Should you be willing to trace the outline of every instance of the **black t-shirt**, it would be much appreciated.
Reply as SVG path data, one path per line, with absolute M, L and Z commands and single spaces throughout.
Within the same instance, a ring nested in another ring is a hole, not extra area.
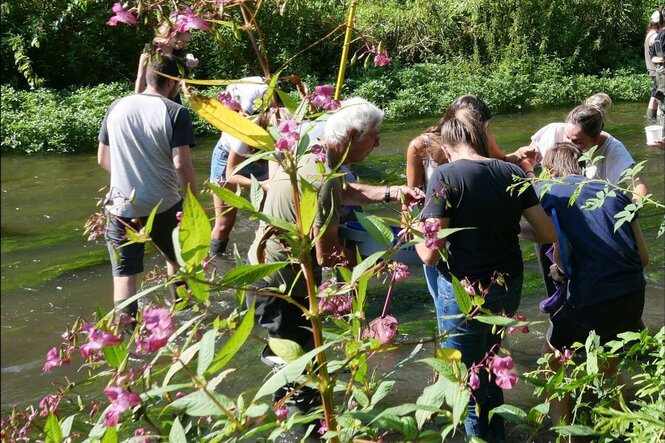
M 513 182 L 513 176 L 525 177 L 523 171 L 513 164 L 494 159 L 480 160 L 469 160 L 463 159 L 439 166 L 433 173 L 428 185 L 426 204 L 421 218 L 450 218 L 450 228 L 473 227 L 447 236 L 449 257 L 448 264 L 440 260 L 437 266 L 441 274 L 447 277 L 450 272 L 460 280 L 466 277 L 473 281 L 479 280 L 486 286 L 495 271 L 515 275 L 521 274 L 523 270 L 522 256 L 518 238 L 522 211 L 539 203 L 536 193 L 531 186 L 519 196 L 517 191 L 509 193 L 507 189 Z M 435 194 L 439 194 L 445 189 L 444 196 L 436 198 Z

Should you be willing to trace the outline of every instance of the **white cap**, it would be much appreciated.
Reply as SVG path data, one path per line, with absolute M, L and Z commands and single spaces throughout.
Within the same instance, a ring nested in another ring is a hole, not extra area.
M 661 18 L 661 16 L 660 11 L 657 10 L 653 12 L 650 19 L 652 23 L 659 23 Z

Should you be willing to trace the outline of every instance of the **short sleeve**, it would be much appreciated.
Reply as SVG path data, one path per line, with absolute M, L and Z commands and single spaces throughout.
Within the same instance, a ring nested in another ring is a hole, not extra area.
M 330 216 L 329 225 L 338 225 L 340 220 L 341 192 L 341 183 L 339 179 L 326 179 L 321 187 L 319 192 L 318 209 L 314 223 L 315 226 L 319 228 L 323 226 Z
M 175 148 L 181 146 L 189 146 L 191 147 L 195 145 L 195 141 L 191 119 L 189 111 L 180 105 L 179 108 L 175 114 L 173 121 L 173 132 L 171 144 L 171 148 Z

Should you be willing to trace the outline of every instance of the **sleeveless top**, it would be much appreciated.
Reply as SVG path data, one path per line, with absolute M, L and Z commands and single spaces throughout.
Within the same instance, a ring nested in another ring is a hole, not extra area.
M 425 172 L 423 187 L 427 190 L 427 183 L 429 179 L 434 171 L 438 166 L 436 162 L 432 157 L 428 149 L 429 148 L 430 138 L 426 133 L 421 136 L 424 143 L 425 149 L 425 155 L 422 161 L 423 163 L 423 168 Z
M 649 40 L 658 32 L 654 30 L 650 30 L 647 34 L 645 38 L 644 45 L 644 54 L 646 67 L 649 75 L 653 77 L 655 74 L 655 67 L 652 58 L 650 49 L 651 45 L 649 44 Z

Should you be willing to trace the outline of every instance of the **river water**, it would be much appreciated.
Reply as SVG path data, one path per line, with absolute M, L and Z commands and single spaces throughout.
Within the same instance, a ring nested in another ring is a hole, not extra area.
M 77 155 L 39 156 L 3 156 L 1 164 L 2 211 L 1 376 L 1 402 L 3 410 L 12 405 L 38 401 L 56 385 L 83 378 L 76 371 L 76 365 L 55 369 L 46 375 L 41 370 L 47 350 L 59 343 L 62 331 L 79 316 L 90 319 L 97 308 L 110 309 L 112 279 L 104 244 L 87 242 L 83 235 L 83 226 L 88 216 L 99 209 L 96 204 L 101 195 L 98 190 L 107 184 L 107 175 L 96 163 L 96 154 Z M 648 160 L 644 176 L 656 200 L 663 202 L 664 153 L 644 145 L 644 103 L 639 103 L 614 104 L 610 111 L 611 122 L 606 129 L 625 143 L 636 160 Z M 381 145 L 358 170 L 373 183 L 404 181 L 404 152 L 409 140 L 437 120 L 432 118 L 386 124 L 381 135 Z M 537 305 L 543 292 L 531 245 L 523 244 L 526 263 L 526 280 L 521 311 L 529 318 L 544 321 L 532 328 L 532 334 L 511 335 L 505 343 L 516 359 L 518 371 L 534 367 L 546 327 L 546 317 L 538 311 Z M 400 321 L 400 343 L 429 334 L 434 329 L 434 310 L 419 267 L 411 265 L 413 279 L 397 287 L 392 312 Z M 659 221 L 653 211 L 644 211 L 641 220 L 653 259 L 645 271 L 649 282 L 644 320 L 648 327 L 656 329 L 664 325 L 663 282 L 663 239 L 656 238 Z M 557 108 L 543 111 L 497 116 L 492 120 L 491 128 L 501 147 L 508 152 L 528 143 L 530 135 L 546 123 L 562 120 L 568 109 Z M 236 394 L 256 385 L 267 372 L 265 366 L 253 364 L 263 344 L 256 342 L 231 366 L 248 368 L 230 381 Z M 399 375 L 405 383 L 398 383 L 394 394 L 402 400 L 415 400 L 432 372 L 424 368 Z M 194 162 L 200 186 L 208 175 L 210 155 L 215 139 L 200 139 L 194 153 Z M 231 237 L 244 254 L 257 226 L 240 216 Z M 520 405 L 535 404 L 526 385 L 522 384 L 507 394 L 507 402 Z M 370 317 L 379 313 L 384 292 L 380 288 L 373 293 Z M 402 358 L 399 353 L 376 360 L 380 366 L 390 367 Z M 220 294 L 216 307 L 223 312 L 233 298 L 232 294 Z M 145 266 L 147 271 L 160 262 L 154 255 Z M 207 194 L 202 196 L 204 207 L 211 208 L 211 198 Z M 425 346 L 420 358 L 432 355 L 431 346 Z M 231 261 L 226 259 L 224 266 L 231 266 Z

